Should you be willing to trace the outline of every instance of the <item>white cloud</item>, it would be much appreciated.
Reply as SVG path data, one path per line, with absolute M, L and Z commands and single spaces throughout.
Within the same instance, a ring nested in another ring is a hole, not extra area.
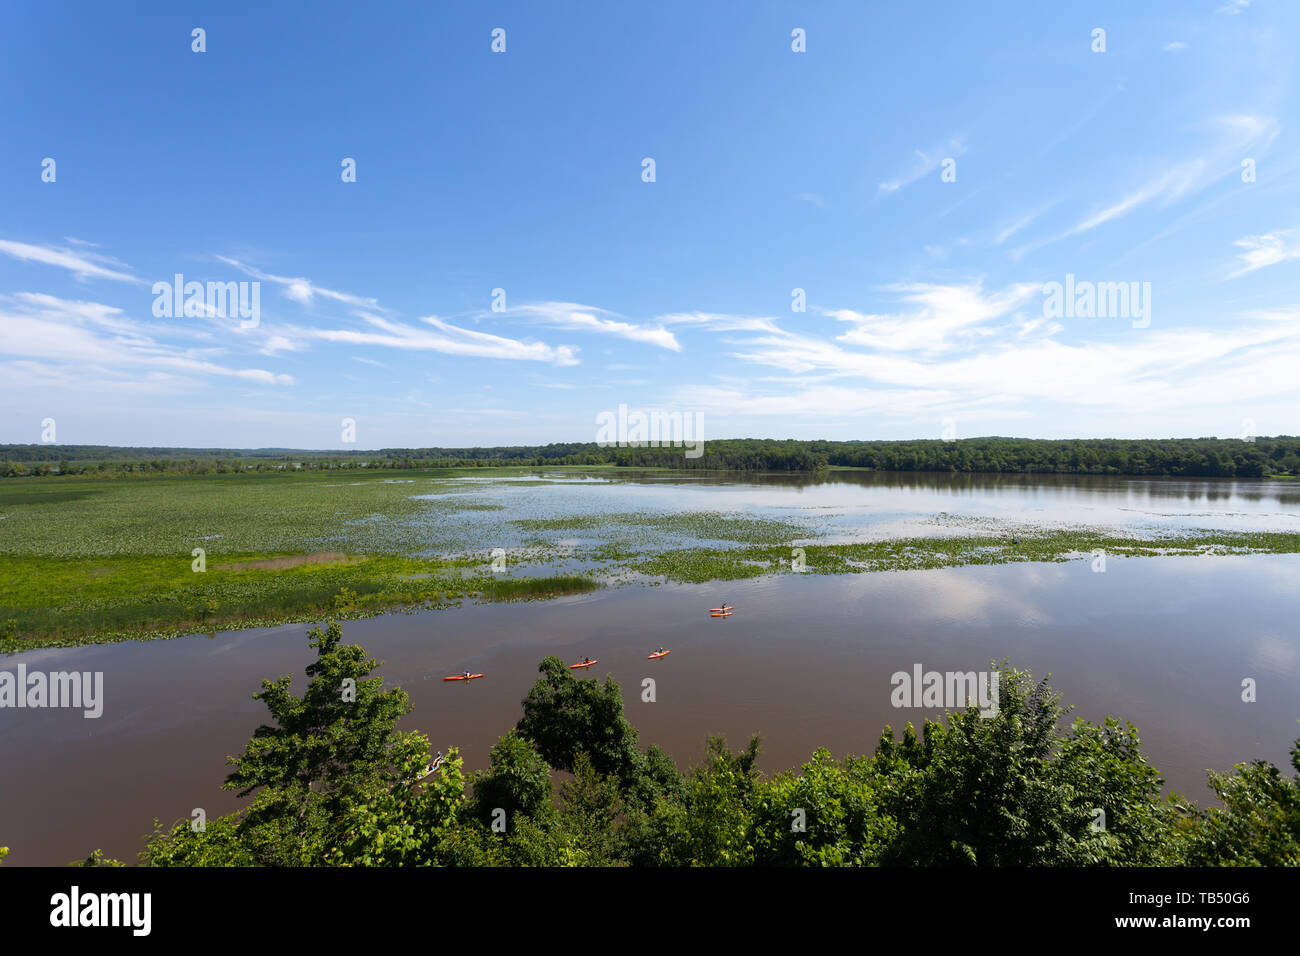
M 1161 48 L 1165 52 L 1176 52 L 1187 48 L 1187 43 L 1180 41 L 1172 41 L 1166 44 Z
M 0 311 L 0 354 L 22 357 L 40 363 L 61 363 L 70 371 L 83 372 L 86 378 L 97 374 L 120 380 L 126 374 L 174 384 L 176 390 L 194 387 L 194 375 L 232 377 L 260 384 L 283 385 L 293 384 L 292 376 L 276 374 L 265 369 L 232 367 L 215 361 L 224 351 L 218 348 L 194 349 L 160 342 L 144 327 L 126 318 L 120 309 L 98 303 L 66 300 L 43 294 L 19 293 L 10 298 L 19 307 Z
M 690 313 L 675 313 L 659 316 L 658 321 L 671 325 L 691 325 L 710 331 L 720 332 L 737 331 L 765 331 L 779 334 L 781 331 L 773 318 L 697 312 Z
M 672 332 L 662 327 L 647 327 L 624 321 L 619 318 L 603 318 L 615 314 L 603 309 L 571 303 L 557 302 L 545 302 L 525 305 L 506 310 L 505 315 L 520 315 L 532 318 L 552 327 L 574 331 L 584 331 L 615 336 L 679 352 L 681 347 Z
M 1004 227 L 998 233 L 995 240 L 996 244 L 1001 245 L 1013 235 L 1019 232 L 1031 224 L 1056 202 L 1052 202 L 1037 208 L 1021 216 Z
M 985 294 L 977 282 L 971 285 L 934 285 L 918 284 L 888 287 L 914 308 L 902 312 L 889 314 L 863 314 L 849 309 L 829 310 L 824 314 L 853 325 L 852 329 L 837 338 L 843 343 L 890 351 L 921 350 L 935 352 L 950 350 L 991 334 L 993 330 L 984 326 L 991 320 L 1006 316 L 1041 293 L 1041 285 L 1024 284 L 1013 286 L 994 294 Z
M 1173 170 L 1169 170 L 1156 179 L 1149 182 L 1110 205 L 1091 215 L 1082 221 L 1066 234 L 1071 235 L 1087 231 L 1126 215 L 1134 209 L 1166 193 L 1174 181 L 1185 182 L 1190 171 L 1187 167 Z M 1198 161 L 1193 161 L 1189 166 L 1195 166 Z
M 446 354 L 501 359 L 549 362 L 561 366 L 578 364 L 575 347 L 564 345 L 553 347 L 544 343 L 526 342 L 457 327 L 435 317 L 421 319 L 435 331 L 371 316 L 367 323 L 374 331 L 339 329 L 303 329 L 298 331 L 305 335 L 326 341 L 358 345 L 373 345 L 408 350 L 431 350 Z
M 1300 243 L 1295 242 L 1296 230 L 1278 230 L 1264 234 L 1246 236 L 1235 241 L 1234 245 L 1245 250 L 1236 256 L 1243 264 L 1240 268 L 1230 274 L 1227 278 L 1234 278 L 1262 268 L 1295 258 L 1300 258 Z
M 1300 360 L 1300 332 L 1293 323 L 1274 321 L 1256 327 L 1234 326 L 1231 330 L 1177 329 L 1067 344 L 1054 338 L 1062 330 L 1058 323 L 1026 342 L 1011 327 L 976 352 L 936 358 L 865 352 L 806 336 L 757 337 L 735 354 L 736 358 L 803 376 L 802 386 L 769 399 L 794 411 L 807 406 L 810 415 L 829 393 L 827 378 L 862 378 L 871 384 L 849 390 L 857 397 L 846 405 L 822 406 L 823 414 L 870 409 L 881 403 L 909 414 L 919 409 L 951 411 L 983 405 L 1039 409 L 1052 402 L 1064 407 L 1098 407 L 1122 414 L 1144 410 L 1216 407 L 1297 392 L 1293 369 Z
M 918 150 L 914 151 L 914 160 L 908 169 L 890 180 L 879 183 L 877 195 L 895 192 L 911 184 L 935 170 L 944 159 L 959 157 L 965 153 L 966 149 L 962 136 L 953 136 L 943 145 L 928 153 Z
M 1216 117 L 1205 124 L 1210 140 L 1198 155 L 1168 166 L 1141 185 L 1086 216 L 1074 226 L 1057 235 L 1020 246 L 1010 254 L 1014 262 L 1030 251 L 1066 238 L 1084 233 L 1125 216 L 1155 200 L 1165 207 L 1203 190 L 1216 181 L 1238 172 L 1241 157 L 1269 148 L 1281 130 L 1274 116 L 1237 114 Z
M 1230 15 L 1238 15 L 1250 5 L 1251 0 L 1231 0 L 1226 4 L 1218 8 L 1216 12 L 1221 14 Z
M 51 265 L 71 271 L 78 279 L 100 278 L 137 283 L 143 281 L 125 272 L 107 268 L 105 264 L 122 266 L 110 258 L 86 252 L 80 253 L 51 246 L 40 246 L 0 239 L 0 252 L 22 261 Z
M 288 298 L 305 306 L 310 306 L 317 297 L 325 298 L 351 305 L 384 311 L 374 298 L 362 297 L 340 292 L 316 285 L 306 278 L 296 278 L 264 273 L 235 259 L 217 255 L 217 259 L 230 265 L 257 279 L 274 283 L 283 286 L 283 294 Z

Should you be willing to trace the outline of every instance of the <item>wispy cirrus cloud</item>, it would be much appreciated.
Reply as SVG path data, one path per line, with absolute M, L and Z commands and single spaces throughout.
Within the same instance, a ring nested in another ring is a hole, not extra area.
M 362 329 L 294 329 L 296 333 L 311 338 L 337 343 L 378 346 L 403 350 L 434 351 L 446 354 L 496 359 L 548 362 L 559 366 L 578 365 L 577 348 L 567 345 L 553 346 L 538 342 L 527 342 L 458 327 L 432 316 L 421 319 L 423 326 L 405 324 L 370 315 Z
M 179 389 L 193 386 L 194 376 L 217 376 L 234 378 L 265 385 L 290 385 L 293 377 L 258 368 L 238 367 L 218 361 L 227 351 L 219 347 L 196 348 L 161 342 L 149 327 L 130 319 L 121 309 L 96 302 L 68 300 L 37 293 L 19 293 L 7 298 L 13 304 L 6 309 L 0 300 L 0 354 L 26 358 L 29 369 L 38 364 L 53 363 L 70 372 L 98 373 L 114 379 L 133 374 L 149 377 L 155 382 L 167 381 Z
M 1026 228 L 1039 218 L 1042 214 L 1056 204 L 1054 200 L 1018 217 L 999 230 L 995 239 L 996 244 L 1001 245 L 1012 236 Z
M 273 283 L 283 287 L 283 294 L 288 298 L 305 306 L 310 306 L 316 298 L 324 298 L 356 307 L 384 311 L 375 298 L 363 297 L 337 291 L 317 285 L 305 278 L 287 277 L 266 273 L 239 261 L 225 256 L 217 255 L 217 259 L 259 280 Z
M 1041 296 L 1041 284 L 1018 284 L 995 293 L 985 293 L 979 283 L 964 285 L 912 284 L 886 287 L 886 291 L 895 292 L 909 308 L 899 312 L 886 314 L 865 314 L 849 309 L 828 310 L 824 313 L 853 327 L 837 339 L 843 343 L 890 351 L 949 351 L 993 334 L 988 321 L 1007 316 L 1036 296 Z
M 717 332 L 752 331 L 763 331 L 777 333 L 781 331 L 774 318 L 699 312 L 673 313 L 659 316 L 658 320 L 668 325 L 693 326 L 704 330 Z
M 1281 132 L 1276 117 L 1270 115 L 1233 114 L 1216 117 L 1204 124 L 1209 140 L 1196 155 L 1168 165 L 1136 187 L 1092 210 L 1073 226 L 1057 234 L 1024 244 L 1012 251 L 1011 258 L 1016 262 L 1030 251 L 1073 236 L 1081 235 L 1113 221 L 1121 219 L 1136 210 L 1152 203 L 1167 207 L 1191 195 L 1201 192 L 1213 183 L 1238 172 L 1241 157 L 1267 149 Z
M 947 142 L 928 152 L 915 149 L 913 161 L 905 171 L 888 180 L 879 182 L 877 196 L 893 193 L 913 183 L 937 169 L 941 162 L 947 158 L 956 158 L 964 154 L 966 150 L 964 139 L 961 135 L 953 135 Z
M 84 251 L 80 252 L 65 248 L 37 245 L 7 240 L 0 240 L 0 252 L 20 261 L 50 265 L 70 271 L 80 280 L 100 278 L 133 283 L 143 283 L 142 279 L 121 270 L 130 268 L 110 257 Z
M 1285 229 L 1257 235 L 1249 235 L 1235 241 L 1234 245 L 1244 250 L 1236 256 L 1242 264 L 1239 268 L 1229 274 L 1227 278 L 1231 279 L 1269 266 L 1300 257 L 1300 242 L 1296 242 L 1296 229 Z
M 583 331 L 614 336 L 679 352 L 682 348 L 671 331 L 660 326 L 646 326 L 627 321 L 608 310 L 578 304 L 562 302 L 542 302 L 513 307 L 500 314 L 528 317 L 551 327 L 573 331 Z M 486 316 L 494 313 L 482 313 Z

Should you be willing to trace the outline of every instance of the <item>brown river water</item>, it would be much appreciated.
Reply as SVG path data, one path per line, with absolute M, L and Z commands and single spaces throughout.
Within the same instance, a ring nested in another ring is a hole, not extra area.
M 1087 561 L 819 577 L 787 575 L 719 586 L 628 586 L 573 599 L 393 615 L 345 624 L 345 636 L 385 661 L 378 672 L 408 690 L 415 708 L 405 723 L 428 734 L 435 748 L 460 747 L 469 769 L 485 766 L 488 748 L 514 724 L 541 657 L 600 658 L 594 676 L 612 675 L 622 684 L 626 709 L 644 744 L 658 743 L 684 767 L 699 760 L 707 734 L 722 734 L 737 748 L 754 732 L 764 737 L 762 767 L 771 772 L 800 764 L 820 745 L 838 755 L 871 752 L 885 723 L 898 730 L 936 712 L 892 707 L 890 675 L 899 670 L 986 670 L 993 658 L 1046 674 L 1080 716 L 1096 721 L 1111 713 L 1138 726 L 1146 753 L 1176 791 L 1205 800 L 1204 770 L 1259 757 L 1287 767 L 1289 744 L 1300 732 L 1300 555 L 1111 559 L 1104 574 L 1093 573 Z M 219 790 L 226 755 L 238 753 L 266 712 L 251 696 L 262 678 L 294 673 L 299 690 L 310 655 L 303 624 L 154 642 L 28 652 L 5 660 L 4 668 L 103 670 L 105 706 L 98 720 L 70 710 L 10 710 L 0 744 L 0 842 L 11 846 L 10 864 L 61 865 L 98 847 L 120 859 L 132 861 L 155 817 L 171 822 L 202 806 L 210 817 L 236 808 L 235 796 Z M 710 619 L 706 609 L 724 599 L 738 608 L 730 619 Z M 468 684 L 440 680 L 465 668 L 488 675 Z M 1258 681 L 1258 702 L 1240 701 L 1243 677 Z M 642 703 L 639 688 L 644 677 L 656 679 L 656 702 Z M 673 653 L 658 662 L 645 657 L 660 642 Z

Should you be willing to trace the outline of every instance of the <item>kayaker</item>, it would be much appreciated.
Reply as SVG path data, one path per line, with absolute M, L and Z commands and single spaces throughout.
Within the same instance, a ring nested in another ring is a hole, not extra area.
M 463 677 L 468 680 L 469 679 L 471 675 L 469 670 L 468 669 L 463 672 Z

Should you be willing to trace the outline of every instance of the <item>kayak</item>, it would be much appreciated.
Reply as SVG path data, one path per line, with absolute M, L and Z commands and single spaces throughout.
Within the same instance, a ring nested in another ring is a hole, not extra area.
M 729 605 L 725 605 L 721 607 L 708 609 L 711 613 L 722 612 L 726 611 L 727 612 L 734 610 L 734 606 Z
M 661 658 L 665 656 L 671 651 L 667 650 L 661 652 L 656 652 L 649 655 L 647 659 L 654 659 Z
M 729 611 L 724 612 L 715 612 L 710 614 L 710 618 L 723 618 L 727 617 L 732 616 L 733 612 Z
M 569 665 L 571 669 L 573 669 L 589 667 L 599 662 L 596 660 L 592 660 L 590 661 L 577 663 L 575 664 Z
M 484 677 L 485 675 L 481 673 L 476 674 L 472 674 L 468 676 L 463 675 L 459 675 L 444 677 L 444 681 L 453 681 L 470 680 Z

